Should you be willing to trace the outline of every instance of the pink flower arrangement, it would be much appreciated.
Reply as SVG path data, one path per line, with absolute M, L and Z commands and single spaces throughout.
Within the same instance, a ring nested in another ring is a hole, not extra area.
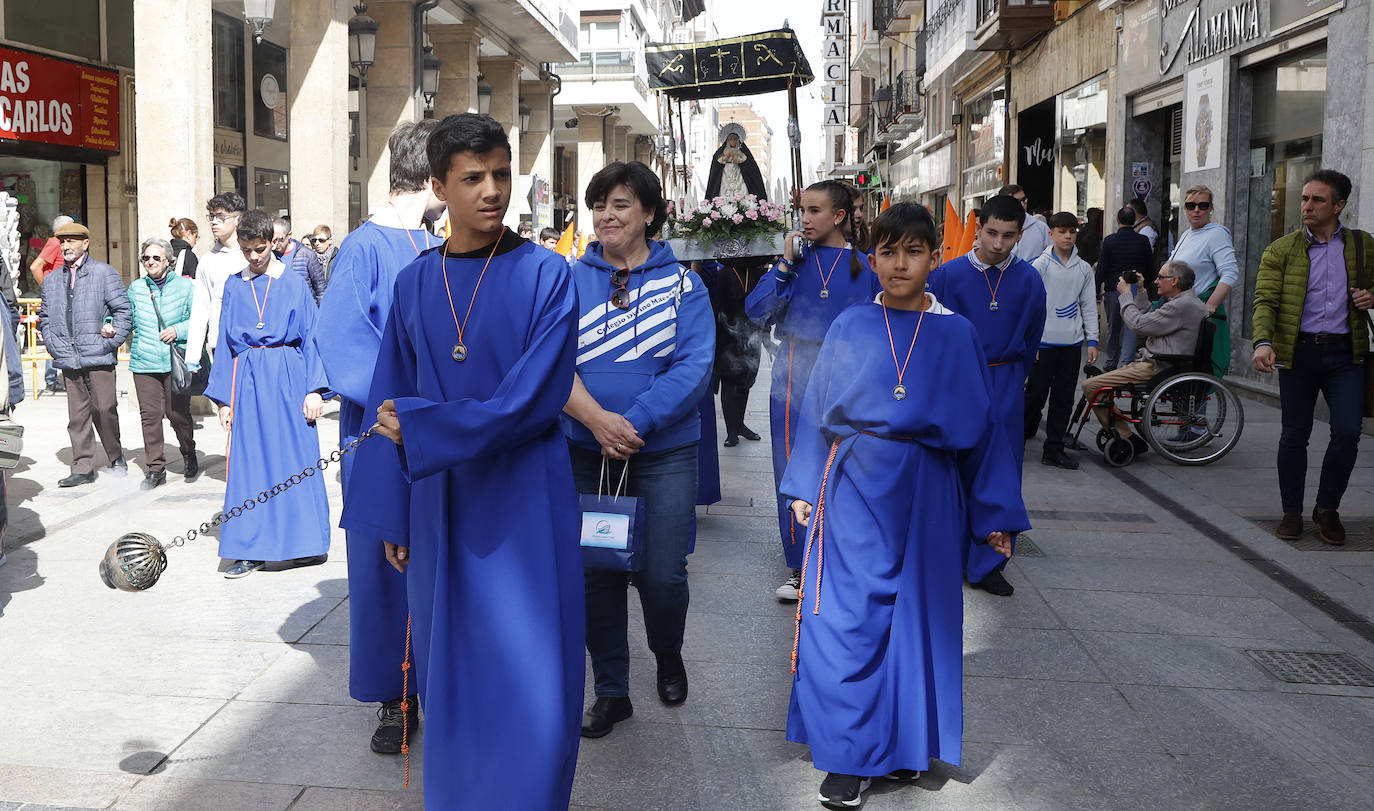
M 730 218 L 733 223 L 738 225 L 743 222 L 745 218 L 743 214 L 737 213 Z
M 744 195 L 733 195 L 728 198 L 718 196 L 695 204 L 685 203 L 669 215 L 673 235 L 708 240 L 739 238 L 770 237 L 787 231 L 791 211 L 787 206 L 767 201 L 752 194 Z

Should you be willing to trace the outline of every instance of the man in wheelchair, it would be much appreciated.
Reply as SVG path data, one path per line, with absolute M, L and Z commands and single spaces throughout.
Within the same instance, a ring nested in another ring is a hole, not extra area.
M 1139 359 L 1104 374 L 1089 378 L 1081 385 L 1085 396 L 1092 403 L 1095 392 L 1105 387 L 1118 387 L 1134 383 L 1146 383 L 1162 372 L 1170 371 L 1171 358 L 1194 355 L 1202 322 L 1208 314 L 1204 302 L 1191 292 L 1195 278 L 1194 270 L 1185 262 L 1173 261 L 1165 264 L 1157 274 L 1156 285 L 1160 298 L 1160 305 L 1154 309 L 1136 274 L 1124 273 L 1117 286 L 1123 322 L 1145 343 L 1138 353 Z M 1149 446 L 1142 438 L 1132 433 L 1130 423 L 1117 419 L 1114 426 L 1121 436 L 1131 442 L 1137 455 L 1146 452 Z M 1110 402 L 1099 399 L 1092 407 L 1102 426 L 1107 427 Z

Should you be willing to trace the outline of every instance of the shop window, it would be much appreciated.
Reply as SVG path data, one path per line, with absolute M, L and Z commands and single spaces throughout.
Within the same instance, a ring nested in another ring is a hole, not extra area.
M 70 215 L 82 222 L 86 221 L 85 169 L 82 164 L 13 157 L 0 157 L 0 189 L 12 196 L 18 203 L 19 268 L 23 270 L 18 279 L 22 293 L 37 294 L 27 269 L 52 234 L 51 223 L 60 214 Z
M 965 119 L 969 129 L 969 137 L 967 142 L 965 166 L 975 166 L 989 162 L 1002 160 L 1004 137 L 1004 100 L 987 95 L 966 106 Z
M 40 2 L 16 2 L 3 2 L 5 36 L 11 41 L 46 48 L 62 54 L 97 60 L 101 59 L 101 37 L 100 0 L 65 0 L 59 13 L 55 13 L 52 4 Z
M 130 68 L 134 67 L 134 23 L 133 0 L 105 0 L 107 52 L 107 62 Z
M 256 169 L 255 174 L 254 195 L 255 207 L 261 209 L 274 217 L 287 216 L 289 212 L 289 178 L 286 172 L 267 169 Z
M 1253 103 L 1248 159 L 1249 216 L 1246 224 L 1245 291 L 1252 292 L 1264 249 L 1273 241 L 1301 227 L 1301 190 L 1305 177 L 1322 166 L 1322 131 L 1328 57 L 1324 49 L 1261 66 L 1250 72 Z M 1251 308 L 1246 307 L 1242 334 L 1252 336 Z
M 1055 211 L 1068 211 L 1083 217 L 1089 207 L 1105 208 L 1106 193 L 1108 96 L 1105 77 L 1100 77 L 1062 94 L 1059 100 L 1057 141 L 1059 173 L 1054 207 Z
M 215 12 L 212 21 L 212 84 L 215 126 L 242 132 L 245 128 L 244 97 L 245 86 L 244 77 L 244 26 L 241 20 L 236 20 L 226 15 Z
M 285 49 L 266 41 L 253 45 L 253 132 L 258 135 L 286 141 L 288 135 L 287 58 Z
M 216 194 L 228 191 L 236 192 L 242 197 L 245 192 L 245 185 L 244 167 L 218 164 L 214 168 L 214 190 Z

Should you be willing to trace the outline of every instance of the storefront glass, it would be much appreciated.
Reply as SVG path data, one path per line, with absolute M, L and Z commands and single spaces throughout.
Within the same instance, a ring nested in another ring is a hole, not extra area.
M 242 197 L 245 193 L 246 189 L 244 174 L 244 167 L 220 164 L 214 166 L 214 176 L 215 180 L 214 189 L 216 194 L 228 191 L 238 192 Z
M 1106 197 L 1108 93 L 1105 75 L 1101 76 L 1060 95 L 1057 118 L 1058 181 L 1055 185 L 1054 210 L 1071 212 L 1082 218 L 1090 207 L 1104 208 Z
M 244 98 L 245 87 L 243 23 L 217 11 L 212 18 L 212 47 L 213 109 L 215 126 L 243 132 L 245 123 Z
M 0 157 L 0 187 L 18 200 L 20 261 L 19 281 L 21 292 L 28 294 L 37 293 L 27 269 L 52 233 L 51 223 L 60 214 L 71 215 L 84 223 L 86 219 L 85 196 L 85 173 L 83 164 L 11 157 Z
M 1249 155 L 1249 214 L 1246 245 L 1246 291 L 1253 291 L 1261 255 L 1271 242 L 1301 227 L 1301 188 L 1305 177 L 1321 167 L 1323 113 L 1325 101 L 1327 56 L 1323 49 L 1260 66 L 1251 72 L 1253 107 Z M 1245 308 L 1244 336 L 1252 335 L 1250 308 Z
M 978 207 L 988 197 L 994 194 L 1003 183 L 1002 165 L 1005 139 L 1005 106 L 1004 91 L 999 88 L 965 106 L 965 122 L 967 126 L 967 137 L 964 150 L 963 193 L 966 206 Z
M 255 172 L 254 206 L 275 217 L 289 215 L 289 181 L 287 172 L 258 168 Z

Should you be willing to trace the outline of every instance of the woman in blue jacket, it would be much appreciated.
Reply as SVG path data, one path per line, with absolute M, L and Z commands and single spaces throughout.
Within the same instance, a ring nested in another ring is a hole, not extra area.
M 700 422 L 697 407 L 709 382 L 714 352 L 714 321 L 706 288 L 698 275 L 680 265 L 667 243 L 653 239 L 667 217 L 658 177 L 641 162 L 615 162 L 595 174 L 584 194 L 597 238 L 572 268 L 579 301 L 577 375 L 563 420 L 579 493 L 597 493 L 603 464 L 609 464 L 609 480 L 617 483 L 628 465 L 627 494 L 645 499 L 644 559 L 634 581 L 642 604 L 648 646 L 656 655 L 658 696 L 667 705 L 681 704 L 687 697 L 687 675 L 680 655 L 689 599 L 686 560 L 692 535 L 697 487 Z M 587 569 L 585 573 L 587 640 L 595 681 L 596 700 L 584 717 L 583 737 L 602 737 L 633 712 L 629 696 L 629 651 L 627 639 L 627 573 Z
M 140 488 L 148 490 L 166 482 L 163 423 L 164 416 L 171 424 L 183 459 L 185 480 L 192 481 L 199 471 L 195 448 L 189 396 L 173 393 L 171 381 L 171 346 L 175 344 L 185 348 L 195 284 L 189 279 L 170 272 L 173 250 L 168 242 L 160 238 L 149 238 L 142 243 L 139 260 L 147 276 L 132 281 L 127 292 L 134 313 L 130 366 L 138 399 L 145 450 L 146 474 Z

